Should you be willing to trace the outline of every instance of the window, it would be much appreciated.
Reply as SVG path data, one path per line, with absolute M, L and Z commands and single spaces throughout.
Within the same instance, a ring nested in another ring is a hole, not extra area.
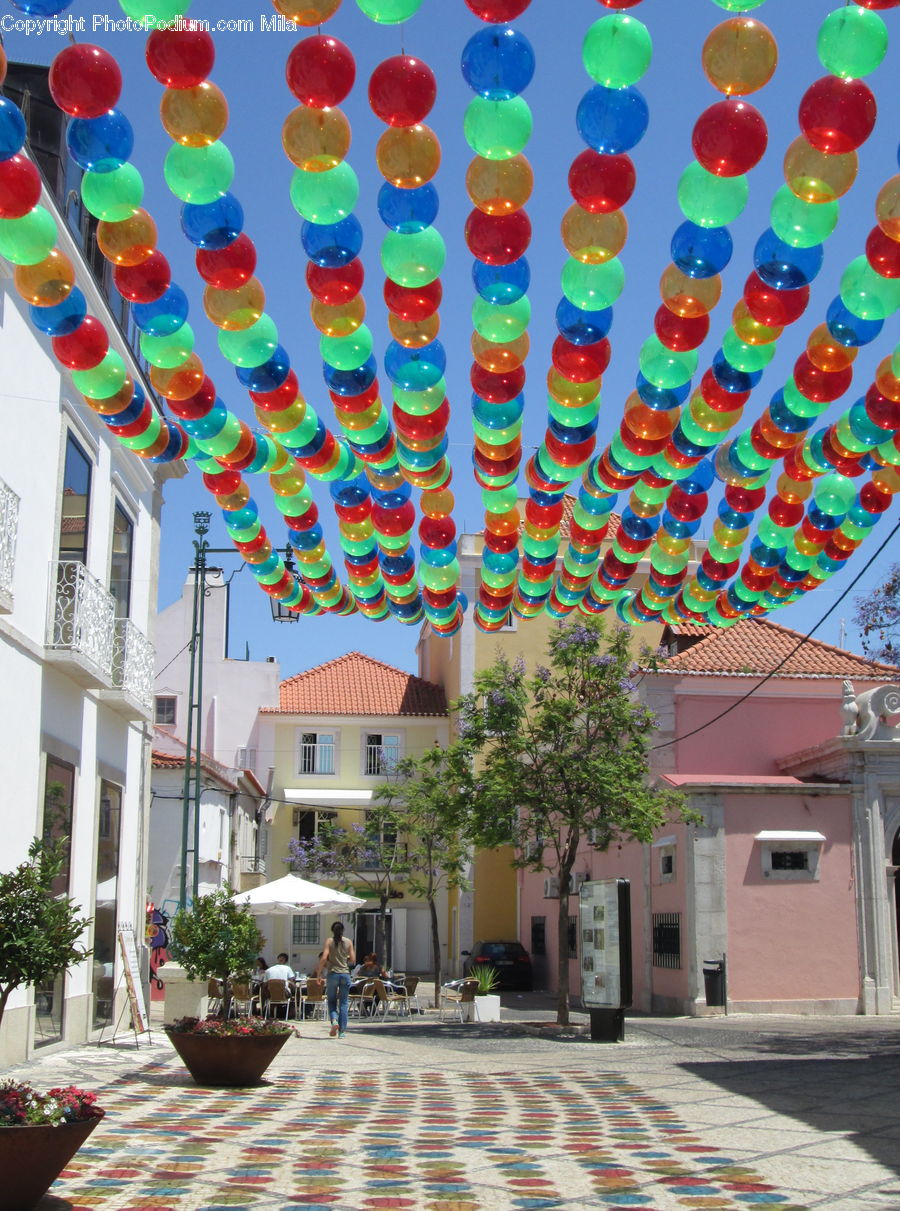
M 807 831 L 766 830 L 756 835 L 755 840 L 760 842 L 762 875 L 766 879 L 773 881 L 818 882 L 821 853 L 826 837 L 818 832 Z
M 110 581 L 110 591 L 116 602 L 116 611 L 118 618 L 128 617 L 130 613 L 130 600 L 132 577 L 132 563 L 134 528 L 131 521 L 117 501 L 115 508 L 113 526 L 113 538 Z
M 302 774 L 335 774 L 335 757 L 336 737 L 334 732 L 303 732 L 301 735 L 298 772 Z
M 155 708 L 154 721 L 157 726 L 175 726 L 176 722 L 176 698 L 173 696 L 157 696 L 155 699 Z
M 299 916 L 295 915 L 292 919 L 292 945 L 297 946 L 318 946 L 320 938 L 319 915 L 305 915 Z
M 46 765 L 42 835 L 45 842 L 53 840 L 63 842 L 63 867 L 51 886 L 52 895 L 69 893 L 70 863 L 70 847 L 68 843 L 71 833 L 73 811 L 75 771 L 73 766 L 47 754 Z M 35 1047 L 61 1041 L 64 1032 L 65 990 L 65 971 L 37 983 L 34 992 L 35 1014 Z
M 532 955 L 537 956 L 542 956 L 546 955 L 546 917 L 542 916 L 533 916 L 531 919 L 531 943 L 530 947 Z
M 63 484 L 63 495 L 59 539 L 59 560 L 64 561 L 75 561 L 87 564 L 87 539 L 91 481 L 91 461 L 71 434 L 67 438 Z
M 293 810 L 293 823 L 297 839 L 301 841 L 314 839 L 322 829 L 337 818 L 337 812 L 325 810 L 320 811 L 312 808 L 296 807 Z
M 118 867 L 119 863 L 122 805 L 122 791 L 120 787 L 104 780 L 100 786 L 100 805 L 98 817 L 92 978 L 94 1028 L 100 1028 L 110 1023 L 113 1015 L 115 953 L 117 928 Z
M 771 856 L 771 870 L 793 871 L 800 870 L 809 871 L 809 852 L 805 850 L 773 850 Z
M 255 770 L 257 758 L 257 752 L 255 748 L 247 747 L 241 747 L 236 750 L 236 755 L 235 764 L 236 768 L 244 770 Z
M 680 931 L 680 913 L 653 913 L 652 918 L 653 966 L 672 969 L 681 969 Z
M 577 959 L 578 955 L 577 945 L 578 941 L 578 918 L 575 916 L 569 916 L 567 923 L 567 941 L 568 957 L 571 959 Z
M 395 769 L 401 755 L 401 738 L 399 734 L 375 733 L 366 733 L 363 770 L 367 776 L 383 776 Z

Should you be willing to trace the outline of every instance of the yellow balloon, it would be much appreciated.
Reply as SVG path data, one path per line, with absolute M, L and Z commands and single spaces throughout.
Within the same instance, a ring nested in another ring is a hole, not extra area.
M 154 220 L 143 208 L 139 208 L 130 218 L 116 222 L 104 221 L 99 222 L 96 233 L 97 243 L 106 259 L 117 265 L 134 266 L 141 264 L 155 251 L 157 243 L 157 230 Z
M 298 168 L 307 172 L 318 172 L 327 171 L 335 167 L 345 159 L 351 143 L 351 127 L 344 113 L 339 108 L 321 109 L 299 106 L 288 115 L 282 127 L 282 144 L 288 159 Z
M 376 160 L 379 169 L 387 181 L 399 188 L 410 189 L 429 182 L 437 172 L 441 159 L 441 150 L 438 138 L 430 128 L 422 123 L 410 127 L 388 128 L 379 139 L 376 148 Z
M 265 308 L 265 294 L 263 286 L 256 277 L 252 277 L 235 290 L 223 290 L 208 285 L 204 291 L 203 304 L 207 317 L 218 327 L 228 331 L 237 331 L 249 328 L 259 320 Z
M 570 255 L 585 264 L 602 264 L 618 255 L 626 243 L 628 232 L 627 219 L 621 209 L 606 213 L 590 213 L 575 202 L 567 211 L 562 220 L 561 229 L 562 240 Z
M 273 0 L 273 5 L 276 10 L 287 19 L 300 26 L 307 27 L 313 27 L 326 22 L 340 8 L 341 0 Z
M 420 348 L 430 343 L 437 337 L 440 329 L 440 314 L 436 311 L 433 315 L 421 320 L 415 321 L 404 320 L 389 311 L 388 318 L 389 328 L 393 339 L 403 346 L 409 348 Z
M 473 355 L 480 366 L 492 373 L 504 373 L 516 369 L 523 364 L 529 352 L 530 344 L 527 332 L 522 334 L 513 341 L 500 344 L 488 341 L 476 332 L 472 334 L 471 343 Z
M 22 298 L 36 306 L 53 306 L 65 300 L 70 293 L 75 283 L 75 273 L 71 262 L 67 256 L 57 248 L 53 248 L 47 257 L 33 265 L 22 265 L 16 266 L 14 275 L 15 287 Z
M 175 368 L 165 368 L 151 365 L 150 372 L 151 382 L 156 390 L 167 399 L 176 401 L 188 399 L 200 389 L 205 375 L 203 361 L 193 352 L 185 361 Z
M 361 293 L 346 303 L 338 305 L 328 305 L 316 299 L 311 300 L 310 315 L 317 329 L 325 335 L 335 337 L 347 336 L 356 331 L 363 322 L 366 314 L 365 302 Z
M 736 304 L 732 314 L 732 323 L 737 336 L 746 344 L 754 345 L 771 343 L 779 338 L 783 331 L 783 327 L 777 326 L 767 326 L 754 319 L 743 299 Z
M 673 263 L 663 273 L 660 284 L 661 298 L 666 307 L 675 314 L 683 317 L 694 318 L 708 314 L 718 304 L 722 288 L 721 277 L 717 274 L 707 278 L 698 279 L 692 278 L 683 273 Z
M 208 79 L 199 84 L 185 89 L 165 89 L 160 105 L 160 112 L 162 124 L 173 141 L 187 147 L 205 147 L 219 139 L 228 124 L 228 105 L 222 90 Z
M 501 215 L 515 212 L 527 203 L 533 188 L 533 171 L 527 158 L 520 154 L 505 160 L 491 160 L 478 156 L 471 161 L 466 177 L 466 188 L 473 205 L 489 215 Z
M 798 198 L 813 203 L 831 202 L 844 195 L 854 183 L 858 169 L 858 158 L 855 151 L 839 154 L 826 154 L 815 148 L 801 134 L 789 146 L 784 157 L 784 177 L 789 188 Z
M 702 67 L 709 81 L 717 89 L 728 96 L 745 96 L 757 91 L 769 81 L 774 73 L 778 59 L 777 43 L 770 30 L 763 24 L 748 16 L 738 16 L 722 22 L 708 35 L 702 51 Z

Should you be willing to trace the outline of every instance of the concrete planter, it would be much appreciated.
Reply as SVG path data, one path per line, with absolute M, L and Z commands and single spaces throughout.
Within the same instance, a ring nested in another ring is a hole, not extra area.
M 291 1036 L 291 1031 L 274 1035 L 236 1036 L 222 1036 L 181 1033 L 167 1028 L 166 1032 L 176 1051 L 198 1086 L 238 1087 L 258 1084 L 267 1068 Z
M 473 1016 L 470 1020 L 482 1022 L 500 1022 L 500 996 L 494 994 L 476 995 L 473 1004 Z
M 19 1125 L 0 1127 L 0 1171 L 3 1175 L 1 1202 L 6 1211 L 29 1211 L 41 1201 L 42 1197 L 103 1118 L 103 1111 L 98 1111 L 92 1118 L 56 1126 L 34 1125 Z

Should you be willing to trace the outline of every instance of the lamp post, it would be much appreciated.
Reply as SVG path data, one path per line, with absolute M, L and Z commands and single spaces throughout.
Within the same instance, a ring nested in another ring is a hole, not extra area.
M 280 599 L 269 597 L 273 621 L 281 623 L 295 623 L 299 621 L 299 613 L 286 607 Z M 290 543 L 285 547 L 284 561 L 285 569 L 293 575 L 296 571 L 296 566 L 293 559 Z

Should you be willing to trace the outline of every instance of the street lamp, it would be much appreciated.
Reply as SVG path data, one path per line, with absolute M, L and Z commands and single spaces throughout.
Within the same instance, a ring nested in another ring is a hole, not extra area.
M 281 600 L 269 597 L 273 621 L 284 623 L 294 623 L 299 621 L 299 613 L 285 606 Z M 293 575 L 296 571 L 296 566 L 293 559 L 290 543 L 285 547 L 284 560 L 285 569 Z

